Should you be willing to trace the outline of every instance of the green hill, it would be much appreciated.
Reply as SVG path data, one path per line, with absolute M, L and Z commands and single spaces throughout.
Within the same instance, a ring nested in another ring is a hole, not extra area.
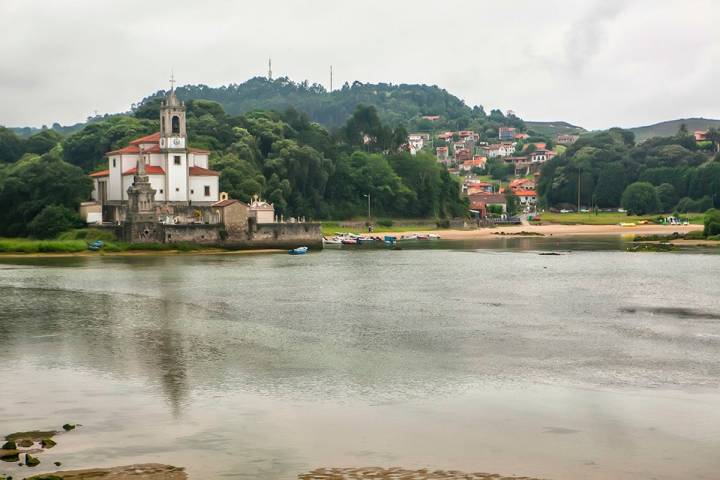
M 340 89 L 329 92 L 321 85 L 304 82 L 296 83 L 285 77 L 272 80 L 261 77 L 255 77 L 243 83 L 217 87 L 202 85 L 190 85 L 177 88 L 178 97 L 183 101 L 200 99 L 217 101 L 229 115 L 237 115 L 257 109 L 283 111 L 291 107 L 307 114 L 314 121 L 330 128 L 334 128 L 343 125 L 359 104 L 375 106 L 382 121 L 392 125 L 403 123 L 412 129 L 421 124 L 423 115 L 439 115 L 444 123 L 455 123 L 471 117 L 473 110 L 457 97 L 436 86 L 409 84 L 366 84 L 359 82 L 343 85 Z M 142 100 L 139 107 L 155 108 L 154 104 L 165 92 L 159 91 Z
M 561 121 L 544 122 L 538 121 L 525 121 L 528 131 L 537 133 L 542 136 L 546 136 L 553 137 L 559 134 L 579 134 L 586 133 L 587 130 L 579 126 L 573 125 L 567 122 Z
M 679 119 L 662 122 L 646 126 L 637 127 L 627 129 L 634 133 L 637 144 L 652 137 L 667 137 L 675 135 L 678 131 L 681 125 L 685 124 L 689 132 L 693 132 L 697 130 L 706 130 L 711 127 L 717 128 L 720 127 L 720 120 L 715 119 L 695 118 L 690 118 L 686 119 Z

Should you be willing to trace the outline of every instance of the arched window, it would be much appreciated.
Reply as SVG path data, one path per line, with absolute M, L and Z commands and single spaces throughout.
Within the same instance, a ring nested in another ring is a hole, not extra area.
M 177 134 L 181 133 L 180 132 L 180 119 L 178 115 L 172 117 L 172 133 Z

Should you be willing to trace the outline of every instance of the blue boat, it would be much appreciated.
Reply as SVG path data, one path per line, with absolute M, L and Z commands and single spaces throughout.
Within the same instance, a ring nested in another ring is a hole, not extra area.
M 395 236 L 391 236 L 388 235 L 384 236 L 384 241 L 386 244 L 390 244 L 391 245 L 396 243 L 397 239 Z
M 291 255 L 299 255 L 306 254 L 308 250 L 308 246 L 304 246 L 292 249 L 291 249 L 287 252 Z
M 100 240 L 96 240 L 88 245 L 88 249 L 92 251 L 97 251 L 101 249 L 104 245 L 104 242 Z

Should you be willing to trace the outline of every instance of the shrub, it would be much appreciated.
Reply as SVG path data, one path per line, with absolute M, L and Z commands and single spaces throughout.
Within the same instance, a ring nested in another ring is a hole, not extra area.
M 676 210 L 683 213 L 692 212 L 705 212 L 713 207 L 712 197 L 708 196 L 705 196 L 699 199 L 695 200 L 688 197 L 685 197 L 680 200 L 677 205 Z
M 704 228 L 703 232 L 706 237 L 720 235 L 720 210 L 716 209 L 710 209 L 705 213 L 704 222 Z
M 383 219 L 378 219 L 377 224 L 380 226 L 385 227 L 389 227 L 393 226 L 393 220 L 386 218 L 381 218 Z
M 448 219 L 439 219 L 436 223 L 437 227 L 440 228 L 450 228 L 450 220 Z
M 53 238 L 65 231 L 82 226 L 83 222 L 78 213 L 66 207 L 59 205 L 48 205 L 41 210 L 28 225 L 28 231 L 33 237 L 42 239 Z
M 623 193 L 621 202 L 623 207 L 627 211 L 629 215 L 644 215 L 657 212 L 659 208 L 659 203 L 657 193 L 653 185 L 647 182 L 635 182 L 627 187 Z

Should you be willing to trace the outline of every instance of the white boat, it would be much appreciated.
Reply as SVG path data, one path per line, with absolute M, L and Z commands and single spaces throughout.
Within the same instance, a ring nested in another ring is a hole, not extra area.
M 403 235 L 397 240 L 403 240 L 401 241 L 410 240 L 416 240 L 418 239 L 418 235 L 416 234 L 411 234 L 407 235 Z
M 432 234 L 432 233 L 428 235 L 429 239 L 439 239 L 441 238 L 440 235 L 436 234 Z
M 342 245 L 342 241 L 339 237 L 325 238 L 324 236 L 322 241 L 324 246 L 338 246 Z

